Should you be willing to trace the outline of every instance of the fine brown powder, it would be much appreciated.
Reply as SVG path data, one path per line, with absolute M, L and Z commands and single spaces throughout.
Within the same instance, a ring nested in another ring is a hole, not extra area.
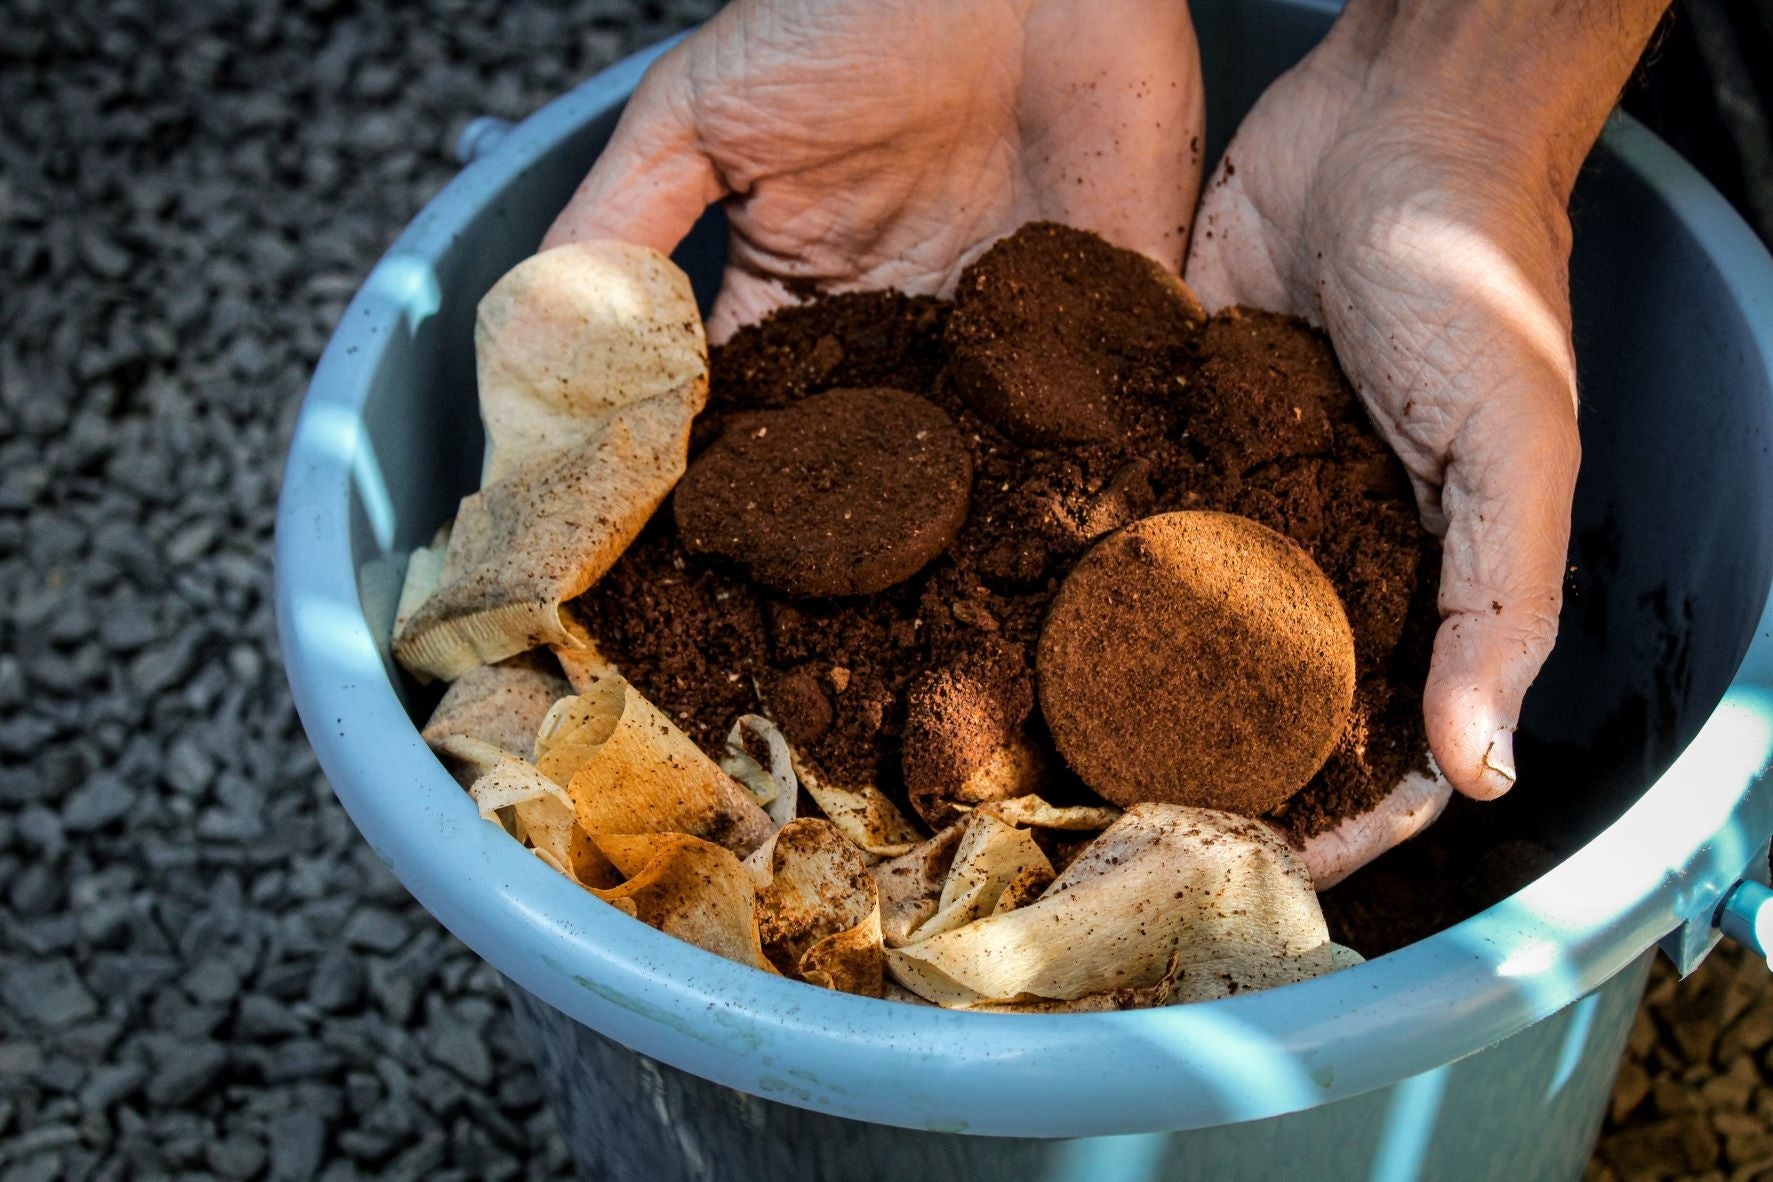
M 1434 628 L 1438 545 L 1420 526 L 1404 471 L 1368 421 L 1322 335 L 1294 318 L 1240 308 L 1219 313 L 1200 330 L 1182 313 L 1161 333 L 1150 326 L 1151 269 L 1145 260 L 1063 227 L 1034 223 L 993 248 L 961 279 L 962 297 L 982 273 L 1015 291 L 1017 319 L 1002 332 L 1074 339 L 1078 284 L 1099 275 L 1088 323 L 1097 354 L 1137 360 L 1106 368 L 1108 386 L 1094 404 L 1112 411 L 1118 432 L 1083 442 L 1032 442 L 1026 425 L 1004 419 L 1003 405 L 1029 406 L 1034 390 L 969 401 L 955 364 L 952 303 L 888 292 L 819 296 L 742 330 L 711 355 L 710 399 L 692 434 L 692 462 L 725 433 L 732 417 L 785 407 L 828 389 L 885 387 L 921 395 L 953 420 L 974 470 L 969 513 L 946 554 L 872 595 L 801 598 L 756 584 L 738 564 L 687 549 L 671 512 L 662 512 L 574 610 L 618 668 L 707 751 L 718 751 L 735 716 L 752 710 L 774 717 L 805 762 L 833 783 L 873 783 L 933 823 L 954 807 L 940 785 L 1009 744 L 1035 753 L 1046 797 L 1063 803 L 1094 799 L 1057 757 L 1027 683 L 1046 610 L 1067 572 L 1096 539 L 1132 521 L 1171 509 L 1208 509 L 1245 515 L 1289 537 L 1308 552 L 1338 591 L 1354 638 L 1356 677 L 1350 720 L 1318 775 L 1269 818 L 1301 837 L 1372 808 L 1404 775 L 1427 762 L 1420 702 Z M 975 323 L 965 346 L 985 348 Z M 917 741 L 901 767 L 908 727 Z
M 1334 587 L 1296 543 L 1244 516 L 1186 510 L 1144 518 L 1104 538 L 1074 566 L 1050 607 L 1037 652 L 1038 696 L 1054 742 L 1069 765 L 1090 787 L 1119 805 L 1154 800 L 1260 816 L 1285 802 L 1316 774 L 1347 725 L 1355 677 L 1353 639 Z
M 819 598 L 875 593 L 910 577 L 950 547 L 966 518 L 972 477 L 970 452 L 948 416 L 923 397 L 897 389 L 844 389 L 815 394 L 782 409 L 733 414 L 719 439 L 701 453 L 679 483 L 673 499 L 679 535 L 691 553 L 721 556 L 741 564 L 755 581 L 790 595 Z

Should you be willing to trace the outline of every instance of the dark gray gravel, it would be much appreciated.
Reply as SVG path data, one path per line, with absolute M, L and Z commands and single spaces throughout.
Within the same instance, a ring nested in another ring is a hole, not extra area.
M 569 1169 L 493 974 L 428 918 L 367 851 L 323 783 L 290 707 L 274 639 L 269 589 L 270 532 L 282 453 L 307 376 L 352 290 L 395 234 L 454 172 L 448 145 L 473 114 L 518 117 L 611 61 L 705 15 L 713 4 L 438 0 L 422 4 L 8 0 L 0 6 L 0 1181 L 163 1177 L 297 1180 L 562 1178 Z

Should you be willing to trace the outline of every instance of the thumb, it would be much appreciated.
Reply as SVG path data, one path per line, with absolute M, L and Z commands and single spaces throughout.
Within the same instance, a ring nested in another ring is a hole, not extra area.
M 611 237 L 669 254 L 681 241 L 709 205 L 725 196 L 713 164 L 700 148 L 684 89 L 681 47 L 654 63 L 642 80 L 601 155 L 545 235 L 540 249 Z
M 1444 774 L 1460 792 L 1477 799 L 1494 799 L 1515 783 L 1514 735 L 1523 697 L 1555 643 L 1580 450 L 1569 371 L 1540 357 L 1518 357 L 1507 389 L 1494 391 L 1461 425 L 1451 444 L 1439 504 L 1446 523 L 1439 597 L 1442 620 L 1436 637 L 1423 703 L 1429 743 Z
M 1437 819 L 1450 799 L 1452 789 L 1440 775 L 1414 772 L 1404 777 L 1388 796 L 1369 812 L 1347 818 L 1331 829 L 1304 839 L 1299 849 L 1312 875 L 1314 888 L 1320 892 L 1329 889 L 1388 850 L 1417 835 Z

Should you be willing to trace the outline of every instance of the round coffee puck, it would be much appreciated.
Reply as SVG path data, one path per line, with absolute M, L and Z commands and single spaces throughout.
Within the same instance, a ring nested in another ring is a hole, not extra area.
M 1143 519 L 1103 539 L 1073 568 L 1050 608 L 1037 649 L 1038 698 L 1056 745 L 1072 769 L 1095 791 L 1121 805 L 1155 800 L 1258 815 L 1277 807 L 1305 785 L 1323 764 L 1348 722 L 1355 679 L 1353 638 L 1336 590 L 1306 552 L 1280 534 L 1246 518 L 1216 512 L 1176 512 Z
M 694 461 L 679 484 L 674 501 L 675 518 L 686 548 L 744 564 L 756 581 L 792 596 L 820 598 L 876 593 L 913 575 L 951 546 L 967 516 L 972 476 L 971 452 L 950 418 L 930 401 L 905 391 L 877 388 L 832 390 L 803 399 L 785 409 L 732 416 L 723 435 Z

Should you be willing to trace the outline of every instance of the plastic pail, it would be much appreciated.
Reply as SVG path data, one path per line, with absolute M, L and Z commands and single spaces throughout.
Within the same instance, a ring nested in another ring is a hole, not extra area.
M 474 485 L 481 455 L 471 340 L 475 303 L 500 274 L 528 253 L 600 148 L 654 51 L 618 64 L 513 128 L 475 125 L 472 163 L 412 223 L 358 292 L 319 366 L 291 446 L 277 528 L 277 600 L 283 647 L 297 706 L 329 779 L 366 838 L 425 907 L 504 974 L 586 1178 L 911 1178 L 1408 1177 L 1576 1177 L 1589 1152 L 1655 946 L 1690 968 L 1711 946 L 1721 899 L 1743 875 L 1763 875 L 1773 796 L 1761 778 L 1773 749 L 1773 623 L 1763 621 L 1773 569 L 1773 261 L 1717 194 L 1661 142 L 1627 119 L 1614 120 L 1577 188 L 1573 285 L 1584 404 L 1577 538 L 1594 549 L 1525 723 L 1536 734 L 1636 772 L 1626 791 L 1524 782 L 1588 811 L 1595 836 L 1526 888 L 1477 916 L 1390 955 L 1303 985 L 1169 1009 L 1086 1015 L 970 1015 L 841 995 L 745 969 L 653 931 L 583 893 L 485 822 L 420 740 L 410 715 L 428 702 L 390 663 L 387 642 L 404 562 Z M 1222 135 L 1267 83 L 1321 36 L 1329 11 L 1299 2 L 1201 5 L 1200 27 L 1214 130 Z M 706 299 L 719 276 L 724 230 L 711 215 L 678 255 Z M 1634 709 L 1655 715 L 1660 744 L 1621 751 L 1609 722 Z

